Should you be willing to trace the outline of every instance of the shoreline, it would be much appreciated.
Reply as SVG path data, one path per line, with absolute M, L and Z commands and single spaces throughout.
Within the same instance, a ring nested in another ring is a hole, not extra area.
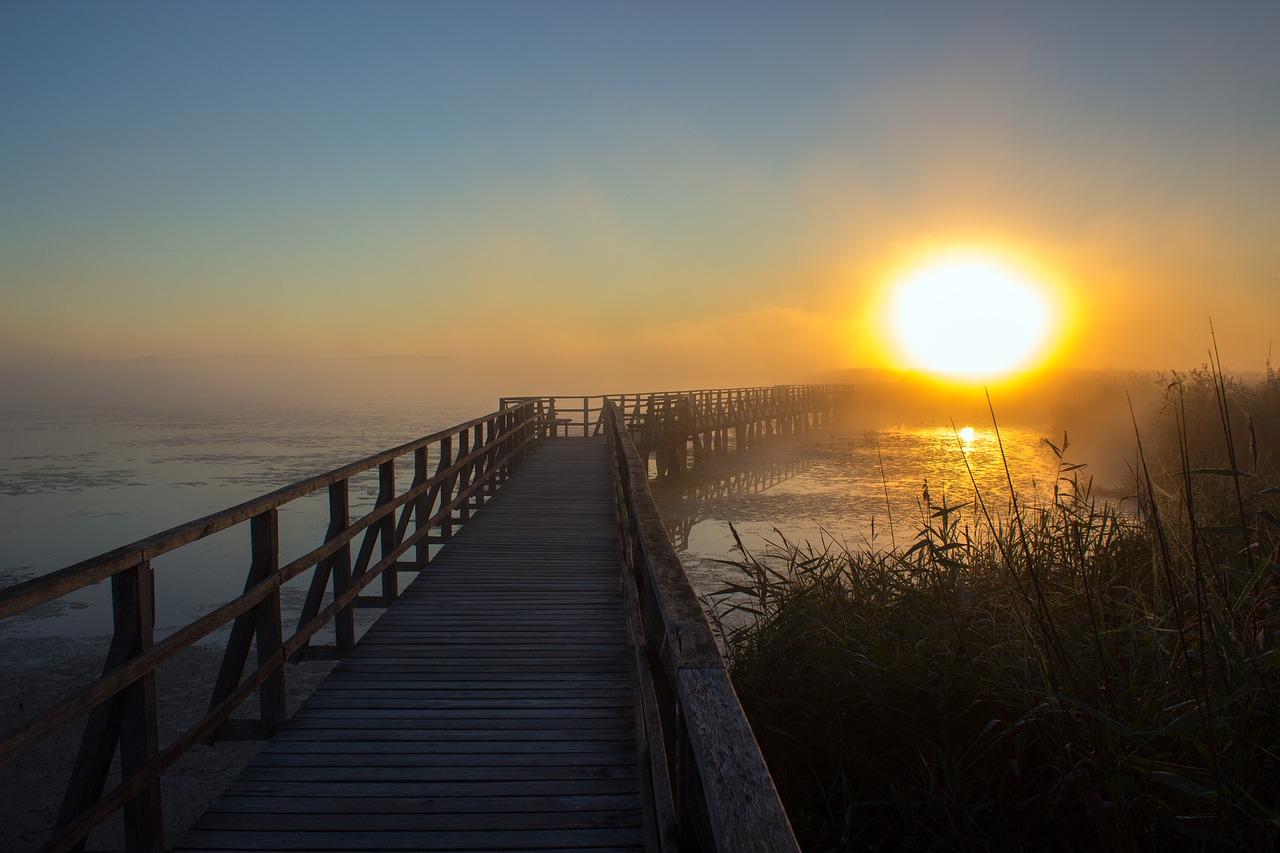
M 100 675 L 109 638 L 6 637 L 6 690 L 0 702 L 0 730 L 8 732 L 34 718 Z M 4 825 L 3 853 L 36 850 L 50 839 L 85 724 L 84 717 L 56 732 L 8 764 L 0 778 L 0 825 Z M 162 776 L 161 783 L 166 848 L 172 847 L 267 741 L 221 741 L 211 746 L 197 745 Z M 199 645 L 188 649 L 156 672 L 161 749 L 203 717 L 222 656 L 221 649 Z M 335 665 L 335 660 L 285 665 L 288 710 L 291 716 Z M 118 850 L 123 848 L 123 818 L 119 812 L 90 834 L 86 850 Z M 233 719 L 256 716 L 256 695 L 243 704 Z M 107 780 L 108 789 L 119 783 L 118 759 Z

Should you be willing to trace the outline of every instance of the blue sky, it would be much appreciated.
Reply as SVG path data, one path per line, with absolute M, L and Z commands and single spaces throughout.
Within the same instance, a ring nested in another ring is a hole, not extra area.
M 1261 360 L 1280 311 L 1280 214 L 1280 7 L 1275 4 L 715 3 L 9 3 L 0 8 L 0 353 L 9 360 L 258 355 L 442 355 L 484 335 L 504 358 L 538 353 L 550 371 L 585 362 L 644 378 L 631 362 L 647 358 L 659 380 L 776 381 L 833 366 L 884 364 L 876 297 L 917 257 L 954 242 L 1015 257 L 1066 294 L 1084 318 L 1060 355 L 1066 365 L 1164 367 L 1200 362 L 1210 315 L 1244 362 Z M 743 336 L 759 338 L 756 356 L 728 353 Z

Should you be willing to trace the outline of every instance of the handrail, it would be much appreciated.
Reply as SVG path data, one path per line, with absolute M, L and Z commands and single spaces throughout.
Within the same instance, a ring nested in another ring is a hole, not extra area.
M 824 384 L 820 385 L 782 385 L 762 387 L 572 396 L 508 397 L 500 399 L 500 406 L 535 404 L 540 415 L 540 433 L 545 437 L 598 435 L 602 430 L 606 403 L 616 405 L 642 459 L 647 462 L 650 454 L 656 454 L 656 476 L 677 475 L 687 467 L 689 450 L 695 466 L 709 456 L 752 447 L 771 436 L 807 431 L 838 417 L 854 389 L 851 385 Z
M 150 560 L 177 548 L 221 531 L 330 485 L 452 436 L 486 424 L 507 412 L 509 407 L 501 406 L 502 410 L 414 440 L 322 474 L 283 487 L 267 494 L 232 507 L 180 525 L 45 575 L 0 590 L 0 620 L 103 580 L 144 560 Z
M 526 404 L 503 409 L 415 440 L 40 577 L 0 591 L 0 620 L 110 578 L 115 629 L 101 677 L 0 739 L 0 765 L 4 765 L 68 723 L 89 715 L 54 833 L 44 851 L 82 850 L 88 834 L 117 810 L 125 808 L 126 849 L 162 851 L 164 840 L 159 781 L 161 774 L 197 744 L 210 737 L 255 690 L 259 692 L 262 723 L 270 729 L 282 724 L 285 716 L 283 663 L 302 654 L 317 631 L 333 621 L 339 649 L 354 644 L 353 608 L 363 589 L 381 577 L 383 603 L 396 596 L 396 572 L 421 568 L 430 558 L 429 545 L 445 542 L 498 487 L 540 439 L 538 406 Z M 249 521 L 252 560 L 243 593 L 156 643 L 154 639 L 155 577 L 152 559 Z M 158 666 L 230 623 L 231 633 L 207 714 L 162 751 L 159 746 L 155 675 Z M 279 508 L 327 487 L 331 520 L 322 545 L 280 566 Z M 281 622 L 280 586 L 310 570 L 314 573 L 297 629 L 286 638 Z M 373 509 L 358 519 L 350 519 L 349 478 L 377 467 L 380 491 Z M 395 488 L 395 466 L 403 456 L 413 458 L 414 479 L 403 492 Z M 113 790 L 103 792 L 118 745 L 122 780 Z M 256 668 L 244 675 L 249 651 L 257 645 Z M 416 549 L 412 563 L 399 562 L 410 548 Z M 352 561 L 352 546 L 363 533 L 357 558 Z M 331 603 L 321 608 L 332 579 Z
M 746 851 L 799 851 L 798 844 L 744 712 L 732 686 L 706 618 L 665 531 L 648 486 L 648 474 L 616 403 L 604 400 L 604 431 L 611 446 L 629 622 L 642 691 L 641 716 L 644 732 L 643 776 L 661 850 Z

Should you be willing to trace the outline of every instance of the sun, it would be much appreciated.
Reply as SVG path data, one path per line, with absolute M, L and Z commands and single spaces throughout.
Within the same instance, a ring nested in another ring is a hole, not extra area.
M 979 255 L 949 256 L 909 272 L 893 286 L 890 324 L 904 356 L 917 368 L 954 377 L 1002 376 L 1029 367 L 1048 346 L 1052 316 L 1049 303 L 1043 293 L 1023 276 L 998 261 Z

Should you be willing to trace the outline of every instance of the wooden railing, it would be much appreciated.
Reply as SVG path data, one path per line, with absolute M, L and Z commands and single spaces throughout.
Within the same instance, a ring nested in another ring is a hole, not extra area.
M 830 422 L 849 399 L 851 386 L 826 384 L 612 394 L 589 396 L 510 397 L 501 399 L 500 406 L 535 404 L 540 415 L 540 429 L 545 436 L 586 436 L 601 433 L 607 406 L 613 404 L 646 466 L 651 453 L 655 455 L 657 476 L 677 475 L 688 466 L 690 450 L 694 466 L 708 457 L 754 446 L 773 436 L 806 432 Z
M 285 661 L 299 657 L 319 630 L 332 622 L 338 649 L 355 644 L 353 609 L 363 589 L 380 577 L 383 605 L 397 594 L 397 571 L 418 570 L 430 560 L 430 545 L 446 542 L 531 450 L 540 436 L 538 407 L 531 403 L 511 407 L 428 436 L 0 592 L 0 620 L 110 578 L 115 630 L 101 677 L 0 740 L 0 767 L 75 720 L 89 716 L 53 837 L 44 849 L 55 851 L 82 849 L 89 832 L 123 807 L 128 850 L 163 851 L 164 837 L 160 795 L 160 775 L 199 742 L 211 738 L 239 705 L 258 691 L 262 724 L 270 730 L 285 719 Z M 154 640 L 154 559 L 237 525 L 247 529 L 252 559 L 242 594 L 159 641 Z M 164 748 L 160 747 L 155 682 L 156 668 L 229 623 L 233 626 L 206 716 Z M 322 488 L 328 490 L 329 522 L 322 545 L 281 566 L 279 509 Z M 311 571 L 311 581 L 297 629 L 285 638 L 280 596 L 282 584 Z M 353 476 L 377 468 L 380 489 L 372 511 L 352 520 L 348 484 Z M 413 480 L 403 492 L 396 489 L 397 462 L 412 458 Z M 103 794 L 118 747 L 122 783 Z M 256 666 L 244 676 L 251 646 L 256 646 Z M 413 561 L 400 561 L 413 548 Z
M 670 542 L 648 488 L 648 475 L 619 406 L 605 399 L 603 429 L 611 445 L 615 477 L 615 504 L 619 522 L 628 626 L 641 693 L 642 773 L 648 815 L 657 828 L 662 851 L 696 850 L 726 853 L 799 850 L 768 770 L 725 669 L 706 617 Z

